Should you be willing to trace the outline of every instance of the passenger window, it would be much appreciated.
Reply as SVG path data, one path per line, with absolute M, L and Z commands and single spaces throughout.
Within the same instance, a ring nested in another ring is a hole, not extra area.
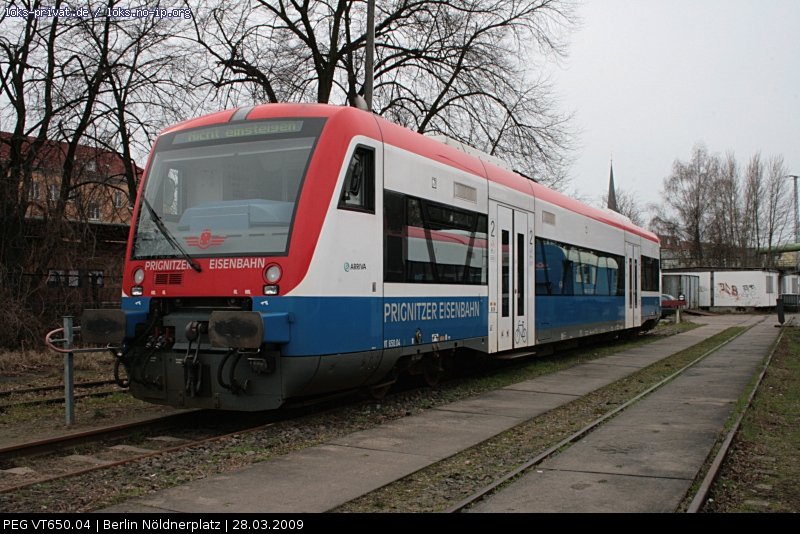
M 487 229 L 487 216 L 455 207 L 390 191 L 384 191 L 384 282 L 417 283 L 459 284 L 486 285 L 488 276 Z
M 342 209 L 349 209 L 374 213 L 374 194 L 375 186 L 374 153 L 372 149 L 360 145 L 355 151 L 348 165 L 338 207 Z

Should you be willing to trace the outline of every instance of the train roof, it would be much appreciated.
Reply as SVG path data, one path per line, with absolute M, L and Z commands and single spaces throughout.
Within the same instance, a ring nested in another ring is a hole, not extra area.
M 489 158 L 480 158 L 428 136 L 420 134 L 373 114 L 351 107 L 322 104 L 299 104 L 279 103 L 225 110 L 182 122 L 165 129 L 162 134 L 240 120 L 259 120 L 271 118 L 310 117 L 338 118 L 346 121 L 350 118 L 363 120 L 363 114 L 369 114 L 378 124 L 384 142 L 484 178 L 494 182 L 611 226 L 617 227 L 658 244 L 660 240 L 655 234 L 635 225 L 627 218 L 609 210 L 604 210 L 590 206 L 491 162 Z

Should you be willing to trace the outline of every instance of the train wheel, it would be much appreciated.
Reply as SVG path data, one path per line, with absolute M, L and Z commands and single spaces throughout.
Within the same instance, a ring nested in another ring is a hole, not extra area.
M 368 390 L 368 393 L 371 398 L 375 400 L 382 400 L 386 395 L 391 388 L 394 382 L 390 382 L 370 387 Z
M 441 380 L 444 375 L 444 370 L 441 357 L 437 354 L 433 354 L 426 356 L 426 357 L 423 363 L 423 369 L 422 376 L 425 384 L 431 387 L 436 386 Z

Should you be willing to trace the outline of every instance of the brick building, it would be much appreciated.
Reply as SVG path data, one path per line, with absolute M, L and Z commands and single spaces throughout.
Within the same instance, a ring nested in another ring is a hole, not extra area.
M 26 275 L 46 281 L 46 295 L 44 300 L 52 304 L 69 304 L 75 308 L 94 306 L 119 299 L 126 240 L 129 232 L 132 210 L 122 156 L 115 152 L 80 144 L 76 150 L 72 181 L 64 203 L 61 221 L 64 236 L 56 246 L 46 267 L 26 266 Z M 38 151 L 33 163 L 30 183 L 19 186 L 27 188 L 21 194 L 27 201 L 25 220 L 25 239 L 44 241 L 45 233 L 51 231 L 59 202 L 63 200 L 61 191 L 63 170 L 68 147 L 66 143 L 47 141 Z M 0 131 L 0 162 L 9 160 L 9 133 Z M 142 170 L 134 165 L 138 183 Z M 24 152 L 28 145 L 23 145 Z

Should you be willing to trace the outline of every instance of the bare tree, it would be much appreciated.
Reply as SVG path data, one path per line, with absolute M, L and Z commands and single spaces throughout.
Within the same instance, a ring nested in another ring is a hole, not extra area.
M 555 185 L 564 182 L 565 153 L 570 143 L 569 117 L 556 112 L 549 83 L 534 73 L 535 58 L 563 53 L 560 34 L 572 21 L 572 4 L 566 0 L 391 0 L 376 3 L 376 51 L 374 107 L 378 113 L 422 133 L 443 133 L 511 161 L 526 173 Z M 212 88 L 214 95 L 229 104 L 262 101 L 309 101 L 344 104 L 363 91 L 366 32 L 366 2 L 351 0 L 254 0 L 235 10 L 226 9 L 225 3 L 211 0 L 196 9 L 195 40 L 208 52 L 209 66 L 197 76 L 197 83 Z
M 767 162 L 767 176 L 764 186 L 765 197 L 764 201 L 763 222 L 761 226 L 763 234 L 763 246 L 769 250 L 773 249 L 783 238 L 788 222 L 793 215 L 786 179 L 788 173 L 782 156 L 771 156 Z M 769 268 L 774 266 L 774 255 L 768 252 L 766 256 Z
M 710 154 L 704 145 L 698 144 L 693 149 L 691 158 L 688 162 L 674 161 L 671 175 L 664 180 L 664 189 L 662 196 L 665 204 L 659 209 L 651 223 L 657 232 L 673 236 L 680 242 L 687 244 L 686 248 L 680 248 L 684 261 L 692 265 L 703 265 L 706 259 L 706 252 L 704 246 L 709 220 L 708 206 L 712 191 L 712 184 L 717 175 L 720 160 Z
M 728 152 L 724 159 L 715 156 L 719 162 L 716 175 L 712 178 L 707 208 L 709 214 L 708 229 L 706 240 L 707 251 L 706 256 L 710 263 L 719 266 L 735 266 L 740 264 L 744 259 L 741 253 L 741 247 L 746 245 L 741 243 L 742 225 L 742 219 L 740 215 L 740 180 L 739 171 L 735 156 L 732 152 Z
M 617 187 L 616 190 L 616 196 L 617 206 L 619 213 L 627 217 L 635 224 L 642 227 L 646 224 L 645 215 L 645 211 L 640 201 L 639 202 L 634 193 Z M 601 198 L 601 206 L 605 207 L 608 203 L 608 193 L 604 193 Z
M 4 282 L 0 287 L 0 299 L 4 304 L 0 313 L 0 342 L 6 344 L 17 336 L 31 333 L 32 315 L 25 305 L 30 294 L 30 281 L 25 278 L 23 266 L 30 256 L 24 230 L 29 194 L 33 186 L 33 169 L 38 151 L 46 142 L 50 123 L 60 104 L 54 103 L 52 96 L 53 81 L 57 74 L 56 49 L 53 43 L 64 32 L 58 20 L 10 16 L 11 11 L 18 9 L 33 10 L 42 6 L 39 1 L 12 2 L 0 12 L 0 25 L 4 30 L 0 37 L 0 100 L 3 104 L 0 125 L 11 134 L 0 138 L 0 234 L 0 273 Z M 56 1 L 55 8 L 60 7 L 61 1 Z
M 0 160 L 0 263 L 5 267 L 6 289 L 17 295 L 26 295 L 29 289 L 23 276 L 23 266 L 31 257 L 24 231 L 29 193 L 32 187 L 33 171 L 38 162 L 39 151 L 45 146 L 55 117 L 73 104 L 56 91 L 56 85 L 61 76 L 56 41 L 62 39 L 68 28 L 57 19 L 8 16 L 9 9 L 21 9 L 32 11 L 42 7 L 39 1 L 27 2 L 14 2 L 0 13 L 0 21 L 5 31 L 0 36 L 0 85 L 3 107 L 1 123 L 12 135 L 0 139 L 0 147 L 3 156 Z M 54 8 L 61 8 L 61 1 L 56 1 Z
M 751 157 L 746 168 L 744 178 L 744 196 L 743 217 L 746 222 L 743 227 L 748 245 L 757 248 L 761 247 L 762 240 L 761 225 L 763 221 L 762 216 L 762 211 L 764 172 L 764 167 L 760 153 L 756 153 Z
M 664 180 L 663 204 L 656 212 L 651 224 L 655 230 L 678 244 L 675 252 L 685 266 L 756 267 L 774 266 L 774 254 L 758 252 L 771 250 L 783 240 L 791 213 L 787 183 L 785 179 L 787 172 L 781 156 L 770 157 L 765 164 L 759 152 L 752 156 L 742 173 L 733 153 L 728 151 L 724 159 L 717 155 L 709 153 L 704 145 L 696 145 L 689 162 L 675 161 L 672 174 Z
M 138 177 L 133 154 L 146 154 L 159 130 L 196 112 L 194 95 L 186 87 L 187 74 L 180 66 L 191 63 L 188 50 L 174 37 L 183 31 L 179 26 L 183 21 L 165 18 L 143 18 L 131 20 L 114 28 L 114 48 L 110 51 L 108 76 L 105 82 L 105 94 L 97 101 L 97 129 L 92 138 L 93 142 L 110 150 L 120 152 L 125 171 L 126 192 L 131 206 L 135 200 Z
M 91 147 L 108 149 L 112 155 L 121 148 L 124 171 L 112 179 L 124 184 L 130 199 L 134 197 L 136 174 L 132 151 L 148 146 L 158 129 L 177 118 L 173 103 L 186 98 L 177 90 L 181 80 L 174 70 L 178 58 L 170 44 L 174 21 L 164 20 L 105 17 L 68 18 L 12 15 L 16 8 L 31 12 L 46 5 L 58 9 L 67 5 L 60 0 L 45 4 L 37 0 L 13 2 L 0 13 L 3 32 L 0 36 L 0 126 L 11 133 L 0 137 L 0 270 L 3 274 L 2 301 L 30 310 L 29 300 L 45 284 L 41 276 L 65 239 L 85 238 L 89 227 L 77 225 L 75 219 L 86 218 L 89 207 L 94 214 L 99 183 L 109 186 L 108 177 L 95 172 Z M 0 343 L 17 335 L 21 329 L 8 326 L 9 315 L 2 316 Z M 53 198 L 32 198 L 33 186 L 49 185 L 56 194 Z M 114 8 L 118 0 L 86 3 L 90 10 Z M 31 217 L 35 215 L 37 232 L 32 232 Z

